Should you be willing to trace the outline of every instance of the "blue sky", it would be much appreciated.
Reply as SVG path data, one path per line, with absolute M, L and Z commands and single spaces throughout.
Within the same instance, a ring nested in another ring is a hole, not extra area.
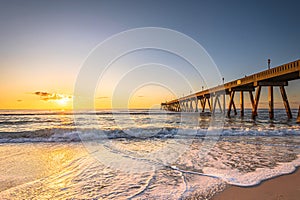
M 1 1 L 0 14 L 0 72 L 1 79 L 0 83 L 6 85 L 11 84 L 11 79 L 16 78 L 20 79 L 19 87 L 26 83 L 23 87 L 28 87 L 28 92 L 36 87 L 28 81 L 34 72 L 36 80 L 40 85 L 39 89 L 50 90 L 55 86 L 59 91 L 69 93 L 82 63 L 92 49 L 98 44 L 112 35 L 129 29 L 148 26 L 169 28 L 183 33 L 191 37 L 202 45 L 210 55 L 227 81 L 235 79 L 245 75 L 264 70 L 266 66 L 267 59 L 271 58 L 273 67 L 299 58 L 300 50 L 299 1 L 218 1 L 214 0 L 208 1 L 169 1 L 165 0 L 159 1 L 132 0 L 124 1 L 78 1 L 74 0 L 48 1 L 19 1 L 11 0 Z M 69 77 L 64 76 L 69 73 Z

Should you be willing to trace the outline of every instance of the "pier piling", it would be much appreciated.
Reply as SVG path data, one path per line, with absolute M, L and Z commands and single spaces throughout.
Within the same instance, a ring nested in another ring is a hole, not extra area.
M 288 119 L 291 119 L 292 117 L 292 115 L 288 100 L 284 86 L 280 86 L 280 90 L 282 97 L 285 108 L 287 115 Z
M 274 97 L 273 90 L 273 86 L 268 86 L 268 94 L 269 110 L 269 117 L 270 119 L 274 119 Z
M 242 118 L 244 115 L 244 98 L 243 91 L 240 91 L 240 114 Z
M 225 115 L 226 111 L 226 95 L 224 92 L 223 97 L 223 112 Z
M 258 104 L 259 102 L 261 90 L 261 86 L 258 86 L 256 92 L 254 104 L 254 106 L 252 110 L 252 118 L 255 118 L 257 115 Z

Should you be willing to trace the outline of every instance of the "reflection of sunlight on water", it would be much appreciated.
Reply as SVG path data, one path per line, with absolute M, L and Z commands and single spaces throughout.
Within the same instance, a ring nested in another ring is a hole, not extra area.
M 82 148 L 78 148 L 70 147 L 63 145 L 41 144 L 37 145 L 33 144 L 28 144 L 16 144 L 2 145 L 0 146 L 1 166 L 1 174 L 0 191 L 7 189 L 7 188 L 16 186 L 27 182 L 31 182 L 41 178 L 46 177 L 53 174 L 58 173 L 68 165 L 71 161 L 77 157 L 81 156 L 85 152 Z
M 300 138 L 295 136 L 287 137 L 222 137 L 206 157 L 198 157 L 199 150 L 203 144 L 201 139 L 191 142 L 190 148 L 168 166 L 158 168 L 154 171 L 146 171 L 140 174 L 138 171 L 129 173 L 109 167 L 98 161 L 87 153 L 81 143 L 61 143 L 47 144 L 43 143 L 29 144 L 5 144 L 0 146 L 0 162 L 2 171 L 0 175 L 1 197 L 9 199 L 52 198 L 58 199 L 75 198 L 123 199 L 133 197 L 144 199 L 149 198 L 168 198 L 177 199 L 186 196 L 199 196 L 209 197 L 224 188 L 227 182 L 239 185 L 255 184 L 265 178 L 269 178 L 280 174 L 291 172 L 300 162 L 297 158 L 300 153 Z M 130 140 L 111 140 L 110 146 L 105 146 L 115 152 L 120 152 L 120 155 L 137 155 L 141 157 L 147 154 L 157 152 L 173 139 L 163 140 Z M 157 164 L 164 165 L 162 157 L 150 157 Z M 170 156 L 169 154 L 159 156 Z M 129 163 L 124 163 L 124 167 Z

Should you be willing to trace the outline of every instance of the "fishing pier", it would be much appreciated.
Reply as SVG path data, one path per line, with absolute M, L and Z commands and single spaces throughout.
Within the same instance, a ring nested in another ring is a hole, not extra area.
M 215 114 L 216 109 L 230 117 L 232 110 L 236 116 L 237 112 L 235 100 L 235 95 L 239 94 L 239 99 L 240 115 L 244 117 L 244 93 L 249 93 L 249 96 L 252 107 L 252 118 L 254 119 L 257 115 L 258 108 L 262 87 L 268 87 L 268 96 L 269 118 L 274 119 L 274 96 L 273 91 L 275 87 L 279 88 L 288 119 L 293 118 L 285 88 L 287 87 L 289 82 L 300 78 L 300 60 L 298 60 L 272 68 L 270 68 L 270 60 L 268 60 L 268 70 L 267 70 L 248 76 L 214 87 L 201 91 L 176 99 L 167 102 L 161 103 L 161 108 L 169 111 L 180 112 L 204 112 L 207 105 L 211 114 Z M 226 95 L 229 95 L 229 101 L 226 107 Z

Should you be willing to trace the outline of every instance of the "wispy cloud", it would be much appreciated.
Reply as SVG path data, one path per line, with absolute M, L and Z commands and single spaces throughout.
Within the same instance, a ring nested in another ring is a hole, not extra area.
M 100 97 L 95 98 L 97 99 L 108 99 L 110 97 L 106 96 L 102 96 Z
M 46 97 L 51 95 L 51 93 L 45 92 L 38 92 L 40 91 L 33 93 L 42 97 Z
M 67 98 L 71 99 L 72 97 L 68 95 L 54 93 L 44 92 L 42 92 L 38 91 L 33 93 L 38 96 L 39 96 L 41 100 L 47 101 L 52 100 L 59 100 Z

